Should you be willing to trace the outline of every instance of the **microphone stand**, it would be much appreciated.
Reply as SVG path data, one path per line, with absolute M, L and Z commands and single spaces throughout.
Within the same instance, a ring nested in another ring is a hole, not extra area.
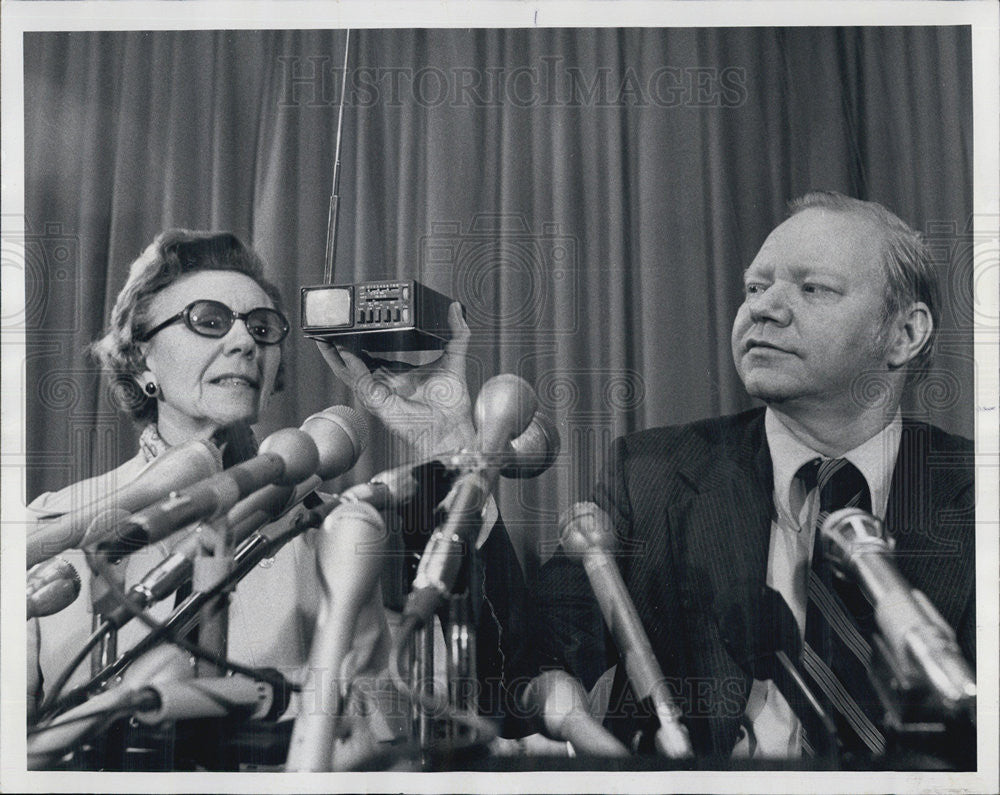
M 98 572 L 99 561 L 95 562 L 90 555 L 101 555 L 100 551 L 95 550 L 86 556 L 91 578 L 92 632 L 97 631 L 118 605 L 107 582 Z M 117 658 L 117 629 L 110 628 L 90 655 L 91 675 L 95 675 L 101 670 Z M 127 518 L 130 514 L 122 509 L 103 513 L 96 516 L 87 528 L 86 533 L 93 532 L 94 528 Z M 115 576 L 115 584 L 124 591 L 126 565 L 119 560 L 114 563 L 114 568 L 104 567 L 105 574 L 113 572 Z
M 225 582 L 226 586 L 216 596 L 200 607 L 198 622 L 198 643 L 204 650 L 214 653 L 220 659 L 226 659 L 228 647 L 229 607 L 230 596 L 235 588 L 235 583 L 231 577 L 234 567 L 233 551 L 231 546 L 229 528 L 213 526 L 214 533 L 208 536 L 215 540 L 210 554 L 199 554 L 194 561 L 192 580 L 193 591 L 207 593 L 216 583 Z M 225 676 L 225 668 L 200 659 L 196 665 L 198 676 Z
M 472 584 L 481 580 L 474 574 L 479 568 L 479 557 L 475 550 L 470 549 L 456 584 L 455 592 L 446 596 L 436 612 L 444 639 L 444 672 L 448 707 L 453 711 L 478 714 L 478 692 L 476 630 L 481 601 Z M 465 746 L 460 736 L 461 726 L 448 720 L 440 730 L 436 727 L 435 716 L 426 709 L 435 692 L 435 682 L 434 621 L 429 621 L 416 630 L 409 648 L 409 665 L 408 682 L 414 693 L 423 693 L 427 699 L 414 698 L 411 702 L 411 739 L 415 739 L 421 751 L 421 766 L 427 769 L 453 757 L 455 751 Z
M 426 696 L 430 700 L 433 696 L 435 687 L 434 674 L 434 657 L 433 622 L 422 626 L 415 631 L 413 641 L 409 648 L 409 661 L 408 682 L 413 693 Z M 426 753 L 434 738 L 431 717 L 422 706 L 420 698 L 415 698 L 410 701 L 411 721 L 411 739 L 415 739 L 421 751 L 421 765 L 426 768 L 429 764 Z
M 106 730 L 80 746 L 77 752 L 83 769 L 91 768 L 142 772 L 149 770 L 162 769 L 173 760 L 176 735 L 174 726 L 153 727 L 134 725 L 130 722 L 116 721 Z M 104 552 L 96 549 L 89 552 L 86 557 L 91 570 L 91 596 L 93 608 L 92 626 L 94 632 L 104 626 L 104 635 L 91 654 L 91 681 L 130 654 L 118 655 L 117 626 L 107 620 L 119 605 L 111 583 L 121 592 L 125 591 L 126 565 L 123 558 L 113 563 L 102 563 L 110 557 Z M 106 578 L 109 574 L 113 579 L 110 584 Z
M 477 429 L 475 450 L 442 504 L 445 514 L 425 546 L 403 613 L 403 625 L 397 648 L 408 640 L 408 634 L 432 622 L 433 614 L 444 616 L 445 637 L 448 644 L 447 663 L 448 690 L 446 704 L 451 723 L 461 722 L 479 732 L 474 620 L 479 605 L 473 595 L 473 583 L 477 583 L 475 542 L 481 531 L 483 510 L 501 472 L 494 458 L 508 449 L 513 439 L 525 431 L 536 413 L 537 399 L 533 389 L 521 378 L 508 374 L 493 377 L 483 385 L 474 405 L 473 418 Z M 409 682 L 397 666 L 401 661 L 395 650 L 390 659 L 392 677 L 413 692 L 414 670 L 410 671 Z M 445 733 L 447 757 L 469 745 L 456 743 L 457 729 L 449 728 Z M 423 713 L 429 702 L 416 693 L 414 699 Z M 429 749 L 422 744 L 422 755 L 426 763 Z M 418 718 L 418 736 L 424 727 Z M 425 640 L 417 649 L 426 648 Z
M 110 607 L 108 602 L 111 598 L 110 590 L 102 578 L 91 570 L 92 633 L 104 625 L 105 619 Z M 93 650 L 90 657 L 91 669 L 91 675 L 95 675 L 101 670 L 117 658 L 117 630 L 112 627 L 105 632 L 100 642 Z M 121 576 L 121 584 L 124 585 L 124 576 Z
M 119 680 L 122 673 L 132 662 L 159 643 L 169 633 L 180 638 L 204 621 L 201 642 L 210 645 L 215 657 L 226 654 L 227 649 L 228 597 L 237 583 L 263 559 L 274 554 L 288 542 L 305 531 L 322 523 L 327 514 L 341 502 L 338 497 L 308 508 L 305 501 L 295 512 L 287 529 L 273 537 L 251 528 L 265 521 L 265 516 L 253 514 L 226 528 L 228 535 L 217 532 L 202 532 L 203 539 L 210 538 L 215 545 L 212 556 L 193 567 L 202 571 L 195 573 L 196 581 L 202 589 L 193 591 L 174 611 L 164 623 L 164 631 L 149 633 L 131 648 L 115 658 L 110 643 L 106 660 L 94 655 L 92 665 L 97 669 L 86 684 L 75 689 L 60 700 L 63 704 L 76 702 L 98 686 L 104 687 L 114 680 Z M 106 760 L 97 767 L 120 769 L 136 769 L 129 759 L 136 756 L 125 748 L 133 743 L 122 742 L 116 760 L 101 752 L 99 757 Z M 102 600 L 95 607 L 95 613 L 119 608 L 119 597 L 115 598 L 110 588 L 104 587 L 101 591 Z M 214 670 L 224 673 L 226 669 L 209 662 L 200 665 L 202 675 Z M 243 539 L 234 553 L 230 552 L 232 538 Z M 172 759 L 175 755 L 171 736 L 167 756 Z M 216 572 L 226 572 L 221 578 L 209 570 L 214 566 Z M 103 583 L 103 577 L 94 575 L 94 583 Z M 90 564 L 95 573 L 101 563 Z M 154 749 L 134 749 L 148 753 Z M 130 610 L 135 611 L 143 609 L 136 605 Z M 107 566 L 101 566 L 102 573 L 106 574 Z M 219 735 L 220 743 L 227 738 Z M 167 762 L 157 760 L 161 766 Z M 142 769 L 152 769 L 146 764 Z M 102 614 L 98 621 L 105 621 Z
M 471 588 L 466 587 L 460 593 L 447 596 L 438 614 L 445 642 L 445 668 L 447 703 L 452 710 L 474 714 L 478 713 L 476 646 L 475 602 Z M 443 729 L 436 729 L 434 715 L 427 711 L 419 698 L 411 700 L 411 739 L 415 739 L 421 751 L 421 765 L 425 769 L 453 756 L 454 752 L 465 745 L 459 735 L 460 727 L 452 721 L 446 722 Z M 432 698 L 435 690 L 434 622 L 429 622 L 415 631 L 410 648 L 408 681 L 413 692 Z M 433 747 L 443 739 L 444 747 Z
M 230 597 L 235 589 L 235 582 L 232 577 L 234 561 L 230 529 L 224 519 L 208 524 L 212 531 L 205 536 L 212 540 L 211 550 L 202 549 L 193 561 L 192 586 L 194 592 L 206 592 L 219 582 L 226 583 L 213 598 L 207 600 L 198 611 L 197 642 L 202 649 L 223 660 L 227 657 Z M 223 731 L 226 721 L 217 719 L 205 719 L 186 723 L 183 735 L 187 747 L 197 752 L 201 759 L 213 761 L 216 769 L 222 770 L 233 768 L 235 764 L 231 759 L 223 759 Z M 195 674 L 197 678 L 226 676 L 226 667 L 200 658 L 195 664 Z
M 445 616 L 442 622 L 447 651 L 446 662 L 448 701 L 453 709 L 471 713 L 478 713 L 476 658 L 476 625 L 472 617 L 477 611 L 471 587 L 466 587 L 461 593 L 448 597 L 442 611 Z M 445 731 L 446 753 L 449 757 L 461 743 L 458 733 L 459 727 L 453 722 L 447 722 Z M 474 563 L 471 557 L 468 562 Z
M 132 745 L 128 728 L 118 724 L 79 747 L 77 753 L 83 766 L 105 767 L 115 764 L 126 755 L 128 746 Z M 106 617 L 115 608 L 114 597 L 108 584 L 97 572 L 94 561 L 87 555 L 91 578 L 92 634 L 104 626 Z M 90 654 L 90 672 L 92 677 L 114 662 L 118 656 L 117 629 L 110 626 Z M 125 583 L 125 563 L 119 562 L 112 567 L 118 584 L 123 590 Z

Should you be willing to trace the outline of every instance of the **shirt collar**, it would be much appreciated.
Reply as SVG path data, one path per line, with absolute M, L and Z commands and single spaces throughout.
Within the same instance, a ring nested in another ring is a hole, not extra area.
M 144 428 L 139 439 L 139 446 L 146 463 L 150 462 L 155 458 L 167 451 L 170 447 L 162 438 L 159 433 L 156 423 L 149 423 Z
M 891 478 L 898 452 L 902 428 L 901 414 L 898 408 L 893 418 L 880 432 L 841 456 L 848 460 L 860 470 L 869 486 L 873 511 L 878 518 L 884 518 L 886 509 Z M 809 447 L 794 434 L 769 407 L 765 413 L 765 429 L 773 467 L 776 507 L 780 515 L 784 511 L 787 515 L 794 516 L 798 515 L 798 506 L 793 507 L 794 496 L 793 487 L 798 470 L 805 464 L 822 455 Z

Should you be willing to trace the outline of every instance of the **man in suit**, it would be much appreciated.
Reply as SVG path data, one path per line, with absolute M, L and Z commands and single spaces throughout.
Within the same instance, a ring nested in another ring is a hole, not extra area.
M 871 609 L 835 587 L 836 614 L 822 614 L 821 557 L 813 552 L 821 511 L 832 510 L 822 472 L 844 468 L 858 485 L 851 500 L 883 519 L 896 542 L 896 564 L 911 584 L 924 592 L 958 634 L 964 656 L 975 664 L 975 638 L 973 457 L 971 442 L 901 416 L 900 401 L 907 385 L 919 379 L 931 355 L 938 313 L 934 274 L 918 235 L 881 205 L 819 192 L 792 202 L 792 215 L 772 232 L 744 275 L 745 298 L 733 325 L 732 348 L 736 368 L 749 393 L 767 405 L 739 415 L 636 433 L 616 441 L 595 497 L 616 524 L 621 571 L 699 755 L 793 757 L 813 751 L 818 739 L 794 694 L 785 696 L 774 662 L 776 649 L 848 679 L 831 659 L 830 623 L 853 624 L 857 648 L 870 655 Z M 539 664 L 564 666 L 590 687 L 617 659 L 581 567 L 559 550 L 543 568 L 537 585 Z M 824 703 L 854 761 L 884 753 L 876 700 L 866 680 L 844 682 L 856 703 Z M 609 699 L 607 725 L 626 742 L 633 736 L 642 716 L 619 664 Z

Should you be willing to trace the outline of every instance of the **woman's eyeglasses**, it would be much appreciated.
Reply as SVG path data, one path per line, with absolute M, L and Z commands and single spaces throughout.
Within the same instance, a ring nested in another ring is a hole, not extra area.
M 289 324 L 284 315 L 275 309 L 263 307 L 254 308 L 245 313 L 237 313 L 221 302 L 205 299 L 192 302 L 180 312 L 151 329 L 139 341 L 146 342 L 163 329 L 181 320 L 190 330 L 199 335 L 212 338 L 220 338 L 226 335 L 237 320 L 243 320 L 251 337 L 258 343 L 264 345 L 272 345 L 282 342 L 289 330 Z

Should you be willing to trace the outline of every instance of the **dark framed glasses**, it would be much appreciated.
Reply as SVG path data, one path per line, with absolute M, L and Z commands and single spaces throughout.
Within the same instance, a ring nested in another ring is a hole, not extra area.
M 255 308 L 245 313 L 237 313 L 225 304 L 213 300 L 203 299 L 192 302 L 180 312 L 151 329 L 139 341 L 146 342 L 163 329 L 182 320 L 189 329 L 198 335 L 211 338 L 222 338 L 227 334 L 237 320 L 243 320 L 251 337 L 260 345 L 272 345 L 282 342 L 289 330 L 289 323 L 283 314 L 275 309 L 264 307 Z

